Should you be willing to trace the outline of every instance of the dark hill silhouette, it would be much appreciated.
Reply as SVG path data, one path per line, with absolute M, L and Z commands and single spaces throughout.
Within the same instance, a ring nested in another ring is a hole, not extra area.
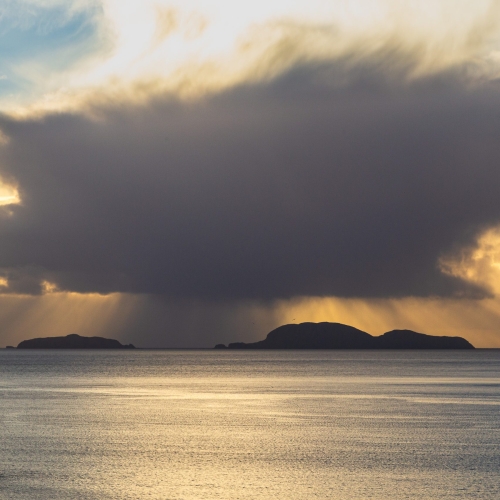
M 108 339 L 100 337 L 85 337 L 75 334 L 71 334 L 64 337 L 59 337 L 37 338 L 23 341 L 16 347 L 19 349 L 131 349 L 135 348 L 132 344 L 124 345 L 118 341 L 113 339 Z
M 468 341 L 460 337 L 438 337 L 415 332 L 410 330 L 394 330 L 377 337 L 350 326 L 338 323 L 307 323 L 283 325 L 270 332 L 264 340 L 252 343 L 233 342 L 228 345 L 228 349 L 475 349 Z M 215 347 L 219 349 L 227 347 L 221 343 Z
M 384 349 L 468 349 L 475 348 L 468 341 L 460 337 L 433 336 L 415 332 L 410 330 L 392 330 L 379 337 L 375 337 L 378 345 L 377 348 Z

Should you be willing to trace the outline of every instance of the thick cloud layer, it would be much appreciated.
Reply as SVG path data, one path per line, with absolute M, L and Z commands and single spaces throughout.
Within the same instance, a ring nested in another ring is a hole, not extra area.
M 16 180 L 23 202 L 0 220 L 0 264 L 13 292 L 39 293 L 48 281 L 63 290 L 106 293 L 117 291 L 202 299 L 264 299 L 306 296 L 382 297 L 486 294 L 440 272 L 438 257 L 471 242 L 480 229 L 500 222 L 500 140 L 500 93 L 492 85 L 470 88 L 458 74 L 438 75 L 407 84 L 403 75 L 388 78 L 387 64 L 354 67 L 348 62 L 319 67 L 304 66 L 271 83 L 247 86 L 191 103 L 159 98 L 144 106 L 107 105 L 95 111 L 98 119 L 76 114 L 58 114 L 38 120 L 15 121 L 5 117 L 0 120 L 0 128 L 11 140 L 0 152 L 3 178 Z

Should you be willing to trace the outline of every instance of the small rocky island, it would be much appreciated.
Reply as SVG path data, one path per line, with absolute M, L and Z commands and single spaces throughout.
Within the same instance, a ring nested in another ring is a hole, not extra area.
M 459 337 L 433 336 L 415 332 L 410 330 L 394 330 L 387 332 L 380 336 L 374 336 L 348 325 L 337 323 L 314 323 L 289 324 L 281 326 L 270 332 L 264 340 L 252 343 L 230 343 L 227 347 L 223 344 L 216 345 L 215 349 L 351 349 L 474 349 L 473 345 L 463 338 Z
M 16 347 L 19 349 L 132 349 L 136 348 L 132 344 L 124 345 L 118 341 L 113 339 L 108 339 L 100 337 L 86 337 L 75 334 L 71 334 L 64 337 L 57 337 L 37 338 L 23 341 Z

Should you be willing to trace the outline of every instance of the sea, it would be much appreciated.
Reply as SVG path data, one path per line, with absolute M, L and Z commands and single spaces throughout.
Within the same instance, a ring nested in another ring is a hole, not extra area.
M 0 350 L 0 496 L 1 500 L 212 499 L 419 499 L 500 499 L 500 350 L 449 351 L 234 351 L 224 350 L 26 351 Z

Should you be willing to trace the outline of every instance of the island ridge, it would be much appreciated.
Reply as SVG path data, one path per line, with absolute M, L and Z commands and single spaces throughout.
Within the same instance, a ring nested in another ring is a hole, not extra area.
M 374 336 L 348 325 L 327 322 L 317 323 L 307 323 L 283 325 L 270 332 L 264 340 L 252 343 L 246 343 L 240 342 L 230 343 L 227 347 L 223 344 L 217 344 L 214 348 L 221 349 L 227 348 L 232 349 L 474 349 L 473 345 L 466 340 L 460 337 L 432 336 L 408 330 L 394 330 L 387 332 L 380 336 Z
M 132 344 L 124 345 L 114 339 L 108 339 L 100 337 L 86 337 L 75 334 L 71 334 L 64 337 L 59 337 L 37 338 L 23 341 L 16 347 L 19 349 L 132 349 L 136 348 Z

